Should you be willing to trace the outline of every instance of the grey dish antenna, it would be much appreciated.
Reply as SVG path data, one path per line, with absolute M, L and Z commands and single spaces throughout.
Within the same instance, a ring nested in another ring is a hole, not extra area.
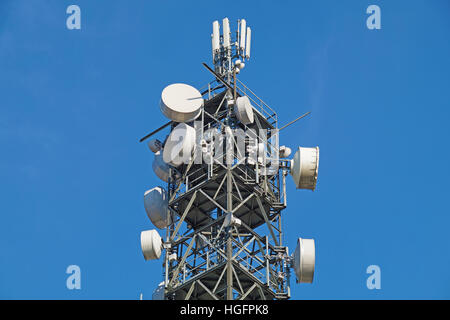
M 149 149 L 154 153 L 155 153 L 161 150 L 162 148 L 162 143 L 160 141 L 156 139 L 153 139 L 148 142 Z
M 163 160 L 163 156 L 162 154 L 163 150 L 162 150 L 155 153 L 154 158 L 152 165 L 152 168 L 154 172 L 157 176 L 159 178 L 164 182 L 168 182 L 169 178 L 170 170 L 170 166 Z
M 171 224 L 171 219 L 169 214 L 168 216 L 168 196 L 166 190 L 162 187 L 156 187 L 145 192 L 144 197 L 144 205 L 146 212 L 148 216 L 151 221 L 157 228 L 162 229 L 166 228 L 167 226 Z

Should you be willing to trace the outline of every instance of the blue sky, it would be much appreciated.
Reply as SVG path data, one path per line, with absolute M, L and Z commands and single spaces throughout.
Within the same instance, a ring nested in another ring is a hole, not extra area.
M 318 186 L 315 192 L 296 191 L 291 178 L 288 185 L 288 206 L 284 216 L 285 240 L 293 251 L 297 236 L 316 238 L 316 281 L 311 285 L 292 285 L 292 299 L 450 299 L 449 183 L 450 47 L 449 1 L 232 1 L 224 8 L 222 1 L 173 1 L 1 0 L 0 10 L 0 299 L 138 299 L 141 292 L 147 299 L 162 278 L 161 262 L 144 262 L 139 243 L 140 230 L 153 228 L 143 209 L 143 191 L 161 183 L 151 170 L 152 153 L 137 139 L 167 121 L 157 108 L 161 90 L 170 83 L 183 82 L 199 87 L 212 79 L 200 62 L 210 63 L 211 21 L 228 16 L 232 22 L 244 16 L 253 30 L 252 57 L 239 77 L 278 113 L 280 125 L 307 111 L 313 111 L 310 117 L 281 132 L 281 143 L 291 147 L 320 145 L 321 150 Z M 71 264 L 80 265 L 82 275 L 81 290 L 67 290 L 65 269 Z M 67 30 L 66 9 L 71 3 L 81 6 L 82 30 Z M 381 267 L 381 290 L 368 290 L 366 268 L 373 263 Z M 372 3 L 381 7 L 381 30 L 368 30 L 366 9 Z

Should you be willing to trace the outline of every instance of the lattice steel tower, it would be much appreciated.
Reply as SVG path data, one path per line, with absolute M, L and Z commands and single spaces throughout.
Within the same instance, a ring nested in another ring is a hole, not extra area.
M 212 46 L 213 68 L 203 64 L 215 79 L 199 90 L 184 84 L 172 84 L 162 91 L 160 110 L 170 119 L 168 123 L 141 139 L 142 141 L 170 127 L 170 133 L 162 142 L 156 139 L 150 140 L 148 145 L 155 154 L 153 168 L 157 176 L 168 184 L 164 187 L 157 187 L 147 191 L 144 196 L 145 210 L 155 226 L 167 232 L 162 239 L 156 230 L 142 231 L 141 244 L 145 259 L 158 259 L 163 255 L 164 280 L 155 291 L 153 299 L 200 299 L 233 300 L 288 299 L 290 295 L 290 267 L 294 268 L 297 282 L 313 282 L 315 256 L 314 240 L 299 238 L 294 255 L 290 255 L 287 247 L 283 244 L 282 213 L 286 206 L 286 176 L 291 173 L 297 188 L 314 190 L 317 182 L 319 148 L 298 148 L 292 160 L 287 159 L 292 151 L 286 146 L 279 147 L 277 114 L 236 77 L 250 57 L 251 31 L 244 19 L 240 20 L 234 36 L 230 31 L 228 19 L 224 18 L 222 23 L 223 31 L 221 35 L 219 21 L 213 22 Z

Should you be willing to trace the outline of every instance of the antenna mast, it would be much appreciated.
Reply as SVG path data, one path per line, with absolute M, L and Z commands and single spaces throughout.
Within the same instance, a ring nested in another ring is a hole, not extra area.
M 314 190 L 317 184 L 319 149 L 298 147 L 294 157 L 290 160 L 291 148 L 279 145 L 277 113 L 236 77 L 250 58 L 251 30 L 245 19 L 238 20 L 238 28 L 233 39 L 228 18 L 223 18 L 221 35 L 219 21 L 213 21 L 211 34 L 213 68 L 203 64 L 215 78 L 199 90 L 188 85 L 178 83 L 167 86 L 161 94 L 160 110 L 171 121 L 144 137 L 142 141 L 170 127 L 169 135 L 165 139 L 148 141 L 148 146 L 154 154 L 153 169 L 156 175 L 167 184 L 145 191 L 144 204 L 148 217 L 156 227 L 166 231 L 162 238 L 156 229 L 141 232 L 141 248 L 146 260 L 163 259 L 163 280 L 153 294 L 153 299 L 211 300 L 257 300 L 290 298 L 290 268 L 294 269 L 297 282 L 310 284 L 313 280 L 315 259 L 315 240 L 299 238 L 293 256 L 283 242 L 282 213 L 287 206 L 286 175 L 291 174 L 298 189 Z

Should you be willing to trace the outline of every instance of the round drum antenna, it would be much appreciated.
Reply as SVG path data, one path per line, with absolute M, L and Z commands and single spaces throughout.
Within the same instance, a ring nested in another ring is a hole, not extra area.
M 160 109 L 165 116 L 175 122 L 188 122 L 192 121 L 199 116 L 204 103 L 201 93 L 195 88 L 189 85 L 181 83 L 176 83 L 168 86 L 162 91 L 160 105 Z
M 318 174 L 319 158 L 319 147 L 311 148 L 307 148 L 299 147 L 292 160 L 291 165 L 291 174 L 293 178 L 296 185 L 297 189 L 305 189 L 314 190 L 316 186 Z
M 162 229 L 166 228 L 167 226 L 171 224 L 170 215 L 168 215 L 168 197 L 167 193 L 165 189 L 161 187 L 156 187 L 145 192 L 144 197 L 144 205 L 147 215 L 151 221 L 157 228 Z
M 192 151 L 194 150 L 195 144 L 196 133 L 194 128 L 184 123 L 179 123 L 173 130 L 170 134 L 165 144 L 163 152 L 163 158 L 164 162 L 177 167 L 184 163 L 188 163 L 191 159 Z
M 141 247 L 145 260 L 155 260 L 160 258 L 162 249 L 162 242 L 161 238 L 156 230 L 152 229 L 152 230 L 141 231 Z
M 246 125 L 250 124 L 254 122 L 254 118 L 253 107 L 248 97 L 247 96 L 243 96 L 236 99 L 235 110 L 236 115 L 240 122 L 241 122 Z
M 315 244 L 314 239 L 306 239 L 298 238 L 297 245 L 293 258 L 294 260 L 294 269 L 297 279 L 297 283 L 312 283 L 313 281 L 315 266 Z

